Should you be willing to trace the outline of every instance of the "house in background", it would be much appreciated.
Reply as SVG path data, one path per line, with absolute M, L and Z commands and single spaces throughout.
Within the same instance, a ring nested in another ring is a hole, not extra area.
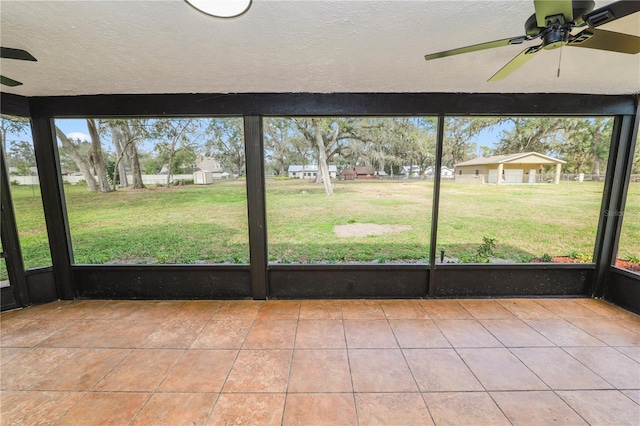
M 318 165 L 308 165 L 304 166 L 300 165 L 290 165 L 288 169 L 288 177 L 292 178 L 303 179 L 315 179 L 317 175 L 318 171 Z M 337 176 L 337 167 L 334 165 L 328 165 L 329 174 L 331 179 L 335 179 Z
M 420 166 L 416 165 L 411 165 L 413 166 L 403 166 L 399 173 L 398 174 L 406 178 L 407 177 L 420 177 Z M 411 170 L 411 172 L 408 171 Z
M 442 166 L 440 170 L 440 174 L 441 178 L 450 179 L 454 178 L 454 169 L 449 168 L 445 166 Z M 435 177 L 434 176 L 434 166 L 430 166 L 425 169 L 424 176 L 431 178 Z
M 356 175 L 356 179 L 375 179 L 376 175 L 375 167 L 371 166 L 357 166 L 353 168 Z
M 216 158 L 204 156 L 200 155 L 196 161 L 195 166 L 198 170 L 193 173 L 194 184 L 211 184 L 214 180 L 227 179 L 231 176 L 231 173 L 223 168 L 220 162 Z
M 340 180 L 355 180 L 357 175 L 354 168 L 346 168 L 341 171 L 340 176 Z
M 545 168 L 555 165 L 555 172 L 554 183 L 559 184 L 562 167 L 566 162 L 559 159 L 534 152 L 524 152 L 526 153 L 509 154 L 486 157 L 481 157 L 455 164 L 455 183 L 488 183 L 499 184 L 536 183 L 540 180 L 536 177 L 543 172 Z

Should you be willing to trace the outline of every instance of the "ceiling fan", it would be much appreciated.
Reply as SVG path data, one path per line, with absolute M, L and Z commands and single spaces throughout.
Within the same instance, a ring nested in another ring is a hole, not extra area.
M 38 61 L 31 54 L 24 50 L 2 47 L 0 47 L 0 58 L 33 61 Z M 22 85 L 22 83 L 13 79 L 0 75 L 0 84 L 11 87 Z
M 593 11 L 595 4 L 593 0 L 534 0 L 535 12 L 525 23 L 525 31 L 526 35 L 488 42 L 426 55 L 424 60 L 429 60 L 498 47 L 520 44 L 526 41 L 541 39 L 541 44 L 526 48 L 489 79 L 490 82 L 501 80 L 524 64 L 543 49 L 547 50 L 554 49 L 564 46 L 589 48 L 629 54 L 635 54 L 640 52 L 640 37 L 596 28 L 602 25 L 640 11 L 640 1 L 634 0 L 624 0 L 613 3 Z

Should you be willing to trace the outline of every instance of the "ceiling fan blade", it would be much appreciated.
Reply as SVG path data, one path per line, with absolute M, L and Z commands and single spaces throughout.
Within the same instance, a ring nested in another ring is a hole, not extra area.
M 535 12 L 538 27 L 543 28 L 548 27 L 547 17 L 562 15 L 564 16 L 564 22 L 569 22 L 573 21 L 573 4 L 572 0 L 534 0 Z
M 17 49 L 2 47 L 0 47 L 0 57 L 2 58 L 22 60 L 33 61 L 37 61 L 35 57 L 33 57 L 30 53 L 26 51 L 21 49 Z
M 3 85 L 7 86 L 12 87 L 18 86 L 24 84 L 20 82 L 4 76 L 0 76 L 0 84 Z
M 520 36 L 511 38 L 493 41 L 464 47 L 436 53 L 427 55 L 425 55 L 425 60 L 429 60 L 461 54 L 477 51 L 523 43 L 523 42 L 534 38 L 527 36 Z
M 596 29 L 587 29 L 573 37 L 568 41 L 568 46 L 588 48 L 622 53 L 633 54 L 640 53 L 640 37 L 616 32 Z
M 490 82 L 498 81 L 503 79 L 531 59 L 537 52 L 541 50 L 541 46 L 537 46 L 533 47 L 530 47 L 524 50 L 519 54 L 515 57 L 495 74 L 487 81 Z
M 583 19 L 591 28 L 595 28 L 606 23 L 610 22 L 634 13 L 640 12 L 640 2 L 636 0 L 626 0 L 622 1 L 618 1 L 583 15 Z

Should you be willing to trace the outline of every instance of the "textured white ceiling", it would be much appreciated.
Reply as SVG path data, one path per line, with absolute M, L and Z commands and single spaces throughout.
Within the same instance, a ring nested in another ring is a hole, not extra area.
M 524 22 L 534 11 L 533 0 L 481 1 L 404 1 L 400 0 L 362 1 L 254 0 L 251 9 L 243 16 L 229 20 L 217 19 L 199 13 L 182 0 L 157 1 L 15 1 L 1 0 L 0 5 L 0 39 L 3 46 L 27 50 L 39 60 L 35 63 L 2 59 L 0 71 L 6 76 L 22 81 L 25 85 L 14 88 L 1 87 L 2 92 L 31 96 L 132 93 L 351 92 L 508 92 L 627 94 L 640 92 L 640 54 L 628 55 L 573 47 L 562 49 L 561 77 L 556 77 L 560 50 L 542 52 L 504 80 L 492 83 L 485 81 L 525 47 L 511 46 L 431 61 L 423 60 L 425 54 L 487 41 L 522 35 Z M 629 32 L 640 29 L 640 13 L 613 23 Z M 596 8 L 611 2 L 597 1 Z

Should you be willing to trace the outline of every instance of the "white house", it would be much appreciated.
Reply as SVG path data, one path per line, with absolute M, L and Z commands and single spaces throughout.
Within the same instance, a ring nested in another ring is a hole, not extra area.
M 290 165 L 288 169 L 288 177 L 292 178 L 305 179 L 315 179 L 317 175 L 318 171 L 318 165 L 308 165 L 304 166 L 300 165 Z M 334 165 L 328 165 L 329 174 L 331 179 L 335 179 L 337 176 L 337 167 Z
M 445 166 L 442 166 L 440 170 L 440 174 L 441 178 L 450 179 L 454 177 L 454 169 L 449 168 Z M 425 171 L 424 175 L 428 177 L 433 177 L 434 173 L 434 166 L 430 166 L 425 169 Z

